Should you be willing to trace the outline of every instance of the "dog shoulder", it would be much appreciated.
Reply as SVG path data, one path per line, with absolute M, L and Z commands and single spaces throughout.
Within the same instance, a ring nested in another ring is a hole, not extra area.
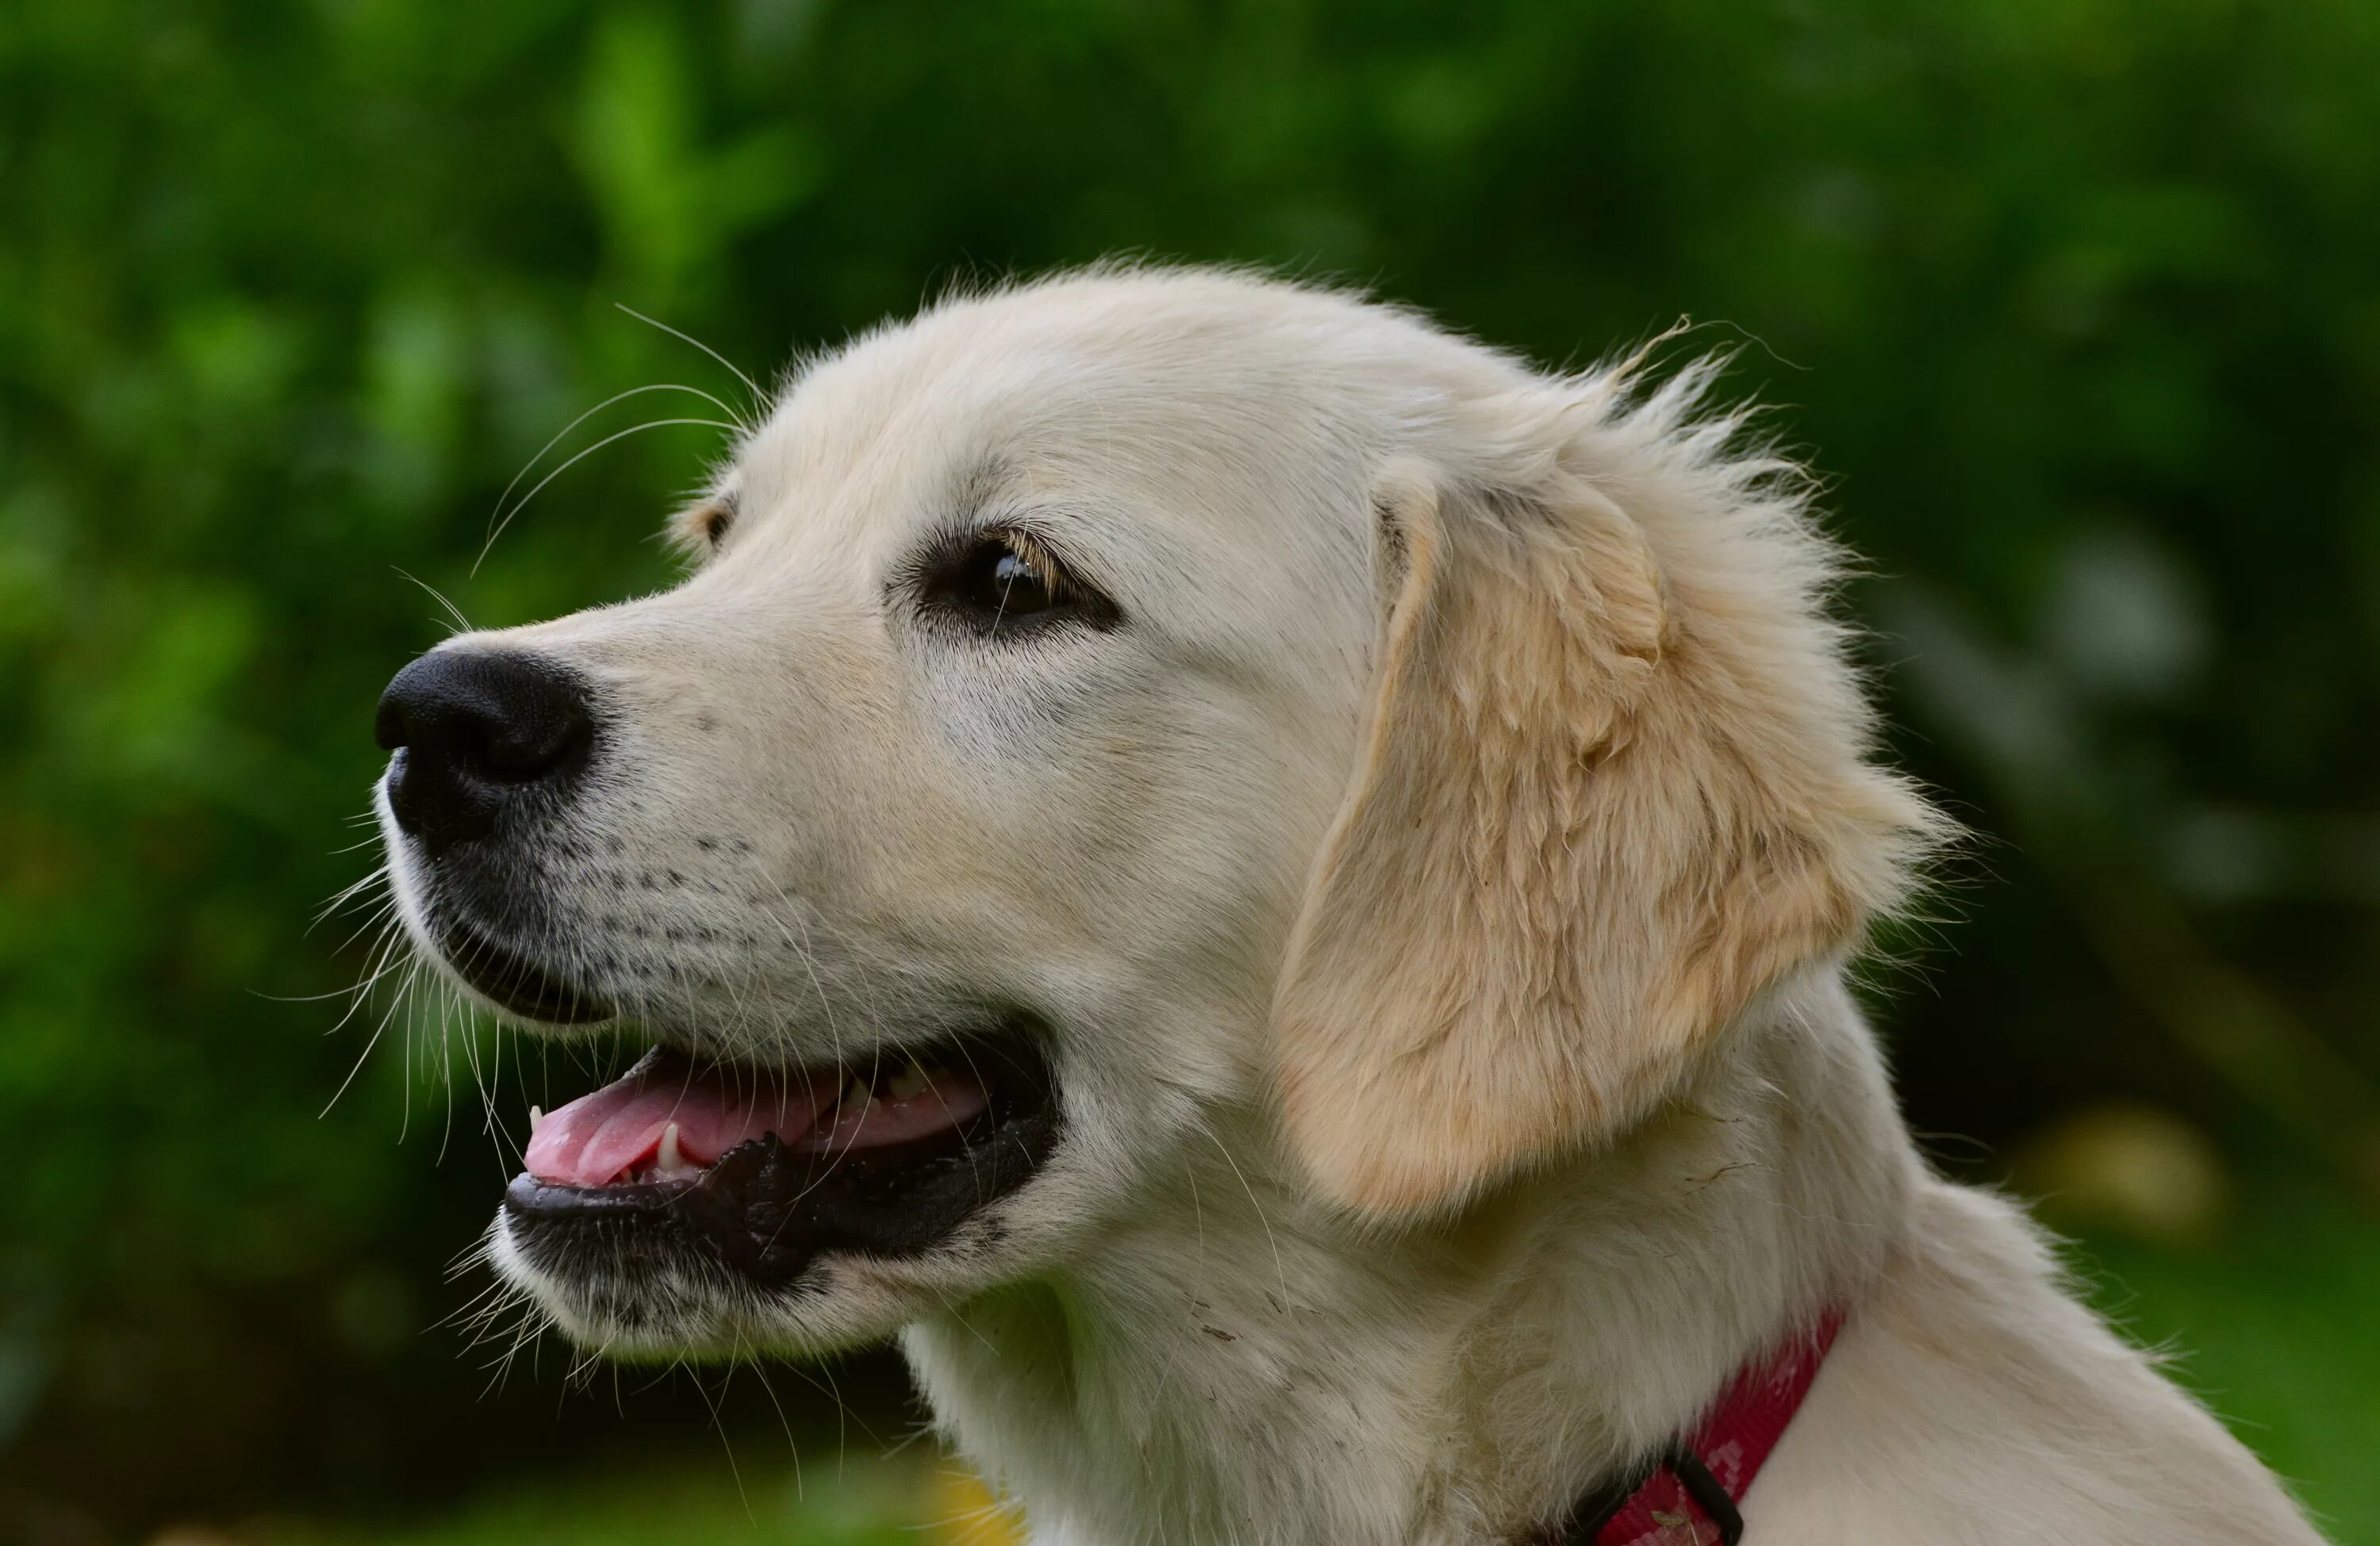
M 1993 1543 L 2312 1542 L 2318 1540 L 2280 1485 L 2212 1415 L 2072 1296 L 2048 1242 L 2011 1202 L 1985 1191 L 1930 1180 L 1916 1194 L 1911 1238 L 1870 1300 L 1848 1323 L 1808 1401 L 1746 1502 L 1755 1536 L 1776 1546 L 1837 1546 L 1844 1540 L 1953 1540 Z

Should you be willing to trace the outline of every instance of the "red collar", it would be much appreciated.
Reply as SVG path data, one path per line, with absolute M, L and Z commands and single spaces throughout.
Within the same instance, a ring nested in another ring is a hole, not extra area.
M 1840 1327 L 1843 1313 L 1836 1309 L 1765 1360 L 1741 1369 L 1697 1428 L 1641 1468 L 1583 1497 L 1562 1524 L 1538 1538 L 1542 1546 L 1734 1546 L 1743 1532 L 1737 1505 L 1799 1408 Z

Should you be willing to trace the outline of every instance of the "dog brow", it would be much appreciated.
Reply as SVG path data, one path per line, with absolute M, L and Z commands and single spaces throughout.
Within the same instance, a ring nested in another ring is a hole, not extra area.
M 1002 496 L 1013 472 L 1005 460 L 996 455 L 987 455 L 963 469 L 953 480 L 951 508 L 960 521 L 968 521 Z

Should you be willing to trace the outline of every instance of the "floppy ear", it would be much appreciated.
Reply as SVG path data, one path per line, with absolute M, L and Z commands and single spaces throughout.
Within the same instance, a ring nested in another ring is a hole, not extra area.
M 1711 462 L 1706 446 L 1648 447 L 1618 469 L 1645 520 L 1597 490 L 1596 461 L 1630 453 L 1627 420 L 1602 419 L 1583 439 L 1538 450 L 1513 483 L 1482 487 L 1415 464 L 1391 467 L 1376 489 L 1383 608 L 1371 708 L 1352 785 L 1318 860 L 1276 995 L 1275 1018 L 1288 1136 L 1319 1189 L 1346 1206 L 1388 1219 L 1447 1205 L 1536 1160 L 1585 1148 L 1638 1121 L 1678 1086 L 1693 1057 L 1783 974 L 1854 944 L 1872 911 L 1893 903 L 1936 818 L 1906 786 L 1864 761 L 1867 712 L 1820 603 L 1828 553 L 1791 498 L 1766 489 L 1758 468 Z

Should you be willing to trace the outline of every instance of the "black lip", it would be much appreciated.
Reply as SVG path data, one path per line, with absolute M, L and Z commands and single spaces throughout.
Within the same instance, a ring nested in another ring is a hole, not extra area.
M 1025 1185 L 1047 1157 L 1058 1137 L 1061 1113 L 1046 1064 L 1027 1040 L 1005 1039 L 995 1043 L 967 1042 L 965 1057 L 987 1074 L 988 1108 L 961 1128 L 908 1144 L 840 1155 L 795 1150 L 765 1136 L 731 1150 L 694 1179 L 588 1188 L 550 1183 L 523 1173 L 509 1185 L 503 1208 L 516 1246 L 540 1272 L 564 1279 L 611 1279 L 669 1269 L 713 1267 L 759 1287 L 790 1284 L 825 1252 L 850 1251 L 888 1258 L 916 1257 L 944 1242 L 967 1217 Z
M 523 1018 L 558 1024 L 585 1024 L 611 1018 L 614 1009 L 601 998 L 580 989 L 540 964 L 458 920 L 442 919 L 436 930 L 441 952 L 449 965 L 474 988 L 507 1010 Z

